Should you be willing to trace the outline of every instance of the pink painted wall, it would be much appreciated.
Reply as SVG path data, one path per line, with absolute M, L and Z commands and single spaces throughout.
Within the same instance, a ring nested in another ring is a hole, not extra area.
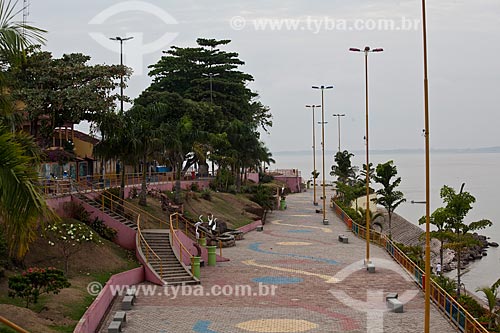
M 113 275 L 108 281 L 92 304 L 89 307 L 78 323 L 73 333 L 92 333 L 96 331 L 100 322 L 113 300 L 115 295 L 112 294 L 111 286 L 118 288 L 118 286 L 124 286 L 123 291 L 126 291 L 125 287 L 134 285 L 144 281 L 144 271 L 142 267 L 139 267 L 134 269 Z
M 58 215 L 62 217 L 67 217 L 67 216 L 63 207 L 63 204 L 67 202 L 71 202 L 72 200 L 71 196 L 66 196 L 51 198 L 46 198 L 46 201 L 49 207 L 51 207 L 57 214 Z
M 102 220 L 109 227 L 113 228 L 117 230 L 117 234 L 114 242 L 123 247 L 130 250 L 134 250 L 136 247 L 136 231 L 133 229 L 117 221 L 100 210 L 73 196 L 72 199 L 82 205 L 85 209 L 89 213 L 92 220 L 97 217 Z
M 300 191 L 300 185 L 302 182 L 302 178 L 299 176 L 282 176 L 278 175 L 273 177 L 277 180 L 279 180 L 285 182 L 290 189 L 292 193 L 299 193 Z
M 257 173 L 248 173 L 247 175 L 247 179 L 251 180 L 257 184 L 259 183 L 259 174 Z
M 165 284 L 161 278 L 147 262 L 138 245 L 137 244 L 136 251 L 136 258 L 140 261 L 143 266 L 144 270 L 144 279 L 150 282 L 161 286 Z
M 260 220 L 258 220 L 251 223 L 241 227 L 236 230 L 238 230 L 244 232 L 242 233 L 247 233 L 254 230 L 259 226 L 262 226 L 262 221 Z

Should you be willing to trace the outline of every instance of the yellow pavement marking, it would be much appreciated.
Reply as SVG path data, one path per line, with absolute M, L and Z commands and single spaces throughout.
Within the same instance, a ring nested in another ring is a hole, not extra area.
M 297 246 L 310 245 L 313 243 L 303 242 L 279 242 L 276 244 L 280 245 L 293 246 Z
M 332 233 L 332 230 L 328 228 L 312 226 L 301 225 L 297 225 L 291 224 L 281 223 L 282 220 L 274 220 L 276 221 L 271 221 L 272 224 L 282 225 L 287 226 L 291 226 L 301 228 L 306 228 L 319 229 L 326 233 Z
M 313 215 L 309 214 L 305 215 L 300 215 L 299 214 L 295 215 L 289 215 L 292 217 L 309 217 Z
M 237 324 L 236 327 L 248 331 L 252 332 L 273 333 L 286 333 L 305 332 L 309 331 L 318 327 L 318 325 L 314 323 L 305 320 L 289 319 L 258 319 L 244 322 Z
M 281 267 L 265 265 L 256 263 L 256 261 L 254 260 L 247 260 L 241 262 L 246 265 L 259 267 L 263 268 L 267 268 L 279 271 L 294 273 L 299 274 L 318 277 L 326 281 L 326 283 L 337 283 L 338 281 L 336 278 L 331 276 L 309 272 L 296 269 L 285 268 Z

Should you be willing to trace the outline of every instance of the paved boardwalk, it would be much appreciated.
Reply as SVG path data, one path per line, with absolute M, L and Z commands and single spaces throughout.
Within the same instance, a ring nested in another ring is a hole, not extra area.
M 288 210 L 274 212 L 269 216 L 263 232 L 251 232 L 233 248 L 224 249 L 222 254 L 232 260 L 224 263 L 217 263 L 217 267 L 203 267 L 201 273 L 202 286 L 180 288 L 168 287 L 156 290 L 154 296 L 139 295 L 135 306 L 129 312 L 125 332 L 143 332 L 174 333 L 192 332 L 199 333 L 297 332 L 423 332 L 423 320 L 424 296 L 403 270 L 393 262 L 382 248 L 371 246 L 371 257 L 376 265 L 376 273 L 368 273 L 362 264 L 365 254 L 365 242 L 348 233 L 344 224 L 328 209 L 327 215 L 331 225 L 323 226 L 321 214 L 317 214 L 312 203 L 312 191 L 287 197 Z M 431 332 L 456 332 L 433 305 L 431 311 Z M 404 313 L 387 312 L 384 296 L 389 292 L 397 292 L 404 305 Z M 349 235 L 349 244 L 340 243 L 337 239 L 339 234 Z M 243 290 L 239 286 L 247 286 L 247 295 L 242 297 Z

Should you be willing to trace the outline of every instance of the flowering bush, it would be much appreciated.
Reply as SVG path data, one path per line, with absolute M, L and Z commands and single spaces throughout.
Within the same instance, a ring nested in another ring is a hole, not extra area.
M 53 267 L 44 268 L 32 267 L 23 272 L 22 274 L 10 277 L 8 283 L 9 291 L 8 295 L 13 298 L 17 297 L 25 299 L 27 308 L 31 303 L 37 304 L 40 294 L 50 294 L 48 293 L 58 294 L 61 289 L 69 287 L 70 284 L 62 271 Z
M 46 228 L 48 241 L 49 245 L 58 247 L 64 259 L 65 267 L 65 273 L 69 272 L 68 271 L 69 258 L 76 253 L 81 250 L 81 245 L 85 243 L 102 243 L 91 229 L 84 224 L 75 221 L 75 223 L 60 223 L 49 225 Z

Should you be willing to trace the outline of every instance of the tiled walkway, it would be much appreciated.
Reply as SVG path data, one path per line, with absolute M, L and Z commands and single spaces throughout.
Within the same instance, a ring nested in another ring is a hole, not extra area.
M 375 246 L 371 246 L 371 257 L 376 265 L 376 272 L 370 275 L 363 266 L 365 251 L 365 242 L 348 233 L 344 224 L 328 209 L 329 226 L 322 225 L 322 215 L 315 212 L 311 192 L 287 196 L 288 210 L 274 212 L 269 216 L 263 232 L 250 232 L 236 247 L 223 249 L 223 256 L 230 258 L 229 262 L 217 263 L 217 267 L 203 267 L 201 271 L 202 286 L 157 288 L 153 296 L 139 295 L 135 306 L 128 313 L 128 321 L 123 332 L 194 333 L 303 332 L 317 333 L 322 332 L 423 332 L 423 319 L 424 296 L 403 270 L 391 260 L 384 250 Z M 433 305 L 431 311 L 431 332 L 456 332 Z M 404 305 L 404 313 L 387 312 L 384 296 L 390 292 L 397 292 Z M 338 243 L 338 235 L 344 233 L 349 236 L 349 244 Z

